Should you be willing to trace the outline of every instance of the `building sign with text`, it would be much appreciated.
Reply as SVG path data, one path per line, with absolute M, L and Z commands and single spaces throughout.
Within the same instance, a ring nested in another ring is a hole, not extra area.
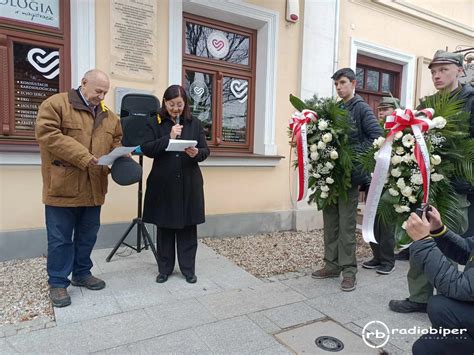
M 59 76 L 59 52 L 58 48 L 51 48 L 23 43 L 14 43 L 14 103 L 15 131 L 34 131 L 34 127 L 39 105 L 48 97 L 59 92 L 60 77 Z
M 59 17 L 60 11 L 59 4 L 59 0 L 0 0 L 0 17 L 31 23 L 33 24 L 49 26 L 59 28 Z

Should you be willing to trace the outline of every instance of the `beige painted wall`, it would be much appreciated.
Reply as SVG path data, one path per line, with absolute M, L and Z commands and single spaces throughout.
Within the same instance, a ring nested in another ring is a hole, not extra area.
M 288 142 L 286 130 L 289 115 L 293 112 L 287 99 L 290 93 L 299 94 L 298 70 L 300 47 L 300 24 L 286 24 L 285 18 L 286 0 L 256 0 L 248 2 L 280 12 L 280 20 L 278 40 L 279 50 L 277 62 L 278 70 L 277 76 L 276 139 L 279 154 L 286 157 L 275 167 L 252 168 L 248 167 L 237 168 L 211 167 L 202 168 L 205 182 L 206 214 L 220 214 L 244 212 L 255 212 L 289 210 L 292 206 L 289 193 Z M 2 166 L 0 170 L 1 201 L 0 210 L 0 231 L 39 228 L 44 227 L 44 208 L 41 202 L 41 175 L 39 166 Z M 168 0 L 158 0 L 158 29 L 157 46 L 158 58 L 157 79 L 150 83 L 137 82 L 116 78 L 111 74 L 111 87 L 105 101 L 108 106 L 114 107 L 114 91 L 116 87 L 130 87 L 152 91 L 160 99 L 168 83 L 167 75 L 168 71 L 167 53 L 168 43 Z M 102 211 L 102 223 L 129 221 L 136 216 L 137 185 L 129 187 L 118 186 L 110 178 L 109 191 Z M 110 37 L 110 1 L 96 1 L 96 19 L 101 19 L 97 22 L 96 33 L 96 57 L 97 67 L 109 73 L 110 53 L 109 49 Z M 145 167 L 144 176 L 147 177 L 152 163 L 151 159 L 145 158 Z
M 452 30 L 435 25 L 431 23 L 395 10 L 383 5 L 361 0 L 341 0 L 340 15 L 339 67 L 349 66 L 350 60 L 350 51 L 351 37 L 405 53 L 421 57 L 431 58 L 436 50 L 448 48 L 452 51 L 457 45 L 472 43 L 472 39 L 468 36 Z M 436 2 L 436 11 L 448 15 L 452 7 L 451 2 Z M 435 91 L 424 76 L 420 94 L 422 96 L 433 93 Z M 459 11 L 469 11 L 468 1 L 457 1 Z M 411 1 L 419 6 L 424 5 L 422 1 Z M 411 85 L 417 85 L 414 81 Z

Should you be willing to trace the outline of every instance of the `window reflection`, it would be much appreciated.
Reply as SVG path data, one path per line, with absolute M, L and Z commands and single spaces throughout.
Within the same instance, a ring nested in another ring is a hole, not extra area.
M 212 123 L 212 105 L 213 83 L 213 75 L 196 71 L 186 70 L 185 81 L 184 85 L 188 95 L 191 112 L 191 114 L 197 118 L 202 122 L 206 137 L 206 139 L 211 140 L 213 128 Z
M 381 74 L 377 71 L 369 70 L 367 72 L 367 84 L 366 86 L 367 90 L 376 91 L 378 91 L 379 87 L 379 74 Z
M 234 33 L 218 30 L 190 22 L 186 22 L 186 30 L 185 53 L 201 57 L 226 61 L 232 63 L 245 65 L 249 65 L 249 37 Z M 218 53 L 223 53 L 222 57 Z
M 249 91 L 248 82 L 247 80 L 233 77 L 224 77 L 223 82 L 223 110 L 222 133 L 222 137 L 223 141 L 230 142 L 245 143 L 247 138 L 247 104 Z
M 356 68 L 356 88 L 358 89 L 362 89 L 364 86 L 364 78 L 365 70 L 362 68 Z

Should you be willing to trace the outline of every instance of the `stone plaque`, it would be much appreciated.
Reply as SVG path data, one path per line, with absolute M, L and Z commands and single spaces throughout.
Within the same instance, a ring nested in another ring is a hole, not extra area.
M 41 45 L 34 45 L 23 43 L 13 43 L 14 67 L 14 105 L 15 131 L 34 131 L 34 127 L 39 105 L 48 97 L 59 92 L 59 49 L 48 47 Z
M 114 75 L 127 78 L 131 80 L 152 81 L 155 79 L 156 56 L 156 19 L 157 13 L 155 0 L 112 0 L 111 7 L 111 73 Z

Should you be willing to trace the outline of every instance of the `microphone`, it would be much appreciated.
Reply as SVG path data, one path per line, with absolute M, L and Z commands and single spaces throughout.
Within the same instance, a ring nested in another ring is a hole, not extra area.
M 176 118 L 176 124 L 180 125 L 180 115 L 178 114 Z M 181 137 L 182 136 L 178 135 L 177 134 L 176 139 L 180 139 Z

